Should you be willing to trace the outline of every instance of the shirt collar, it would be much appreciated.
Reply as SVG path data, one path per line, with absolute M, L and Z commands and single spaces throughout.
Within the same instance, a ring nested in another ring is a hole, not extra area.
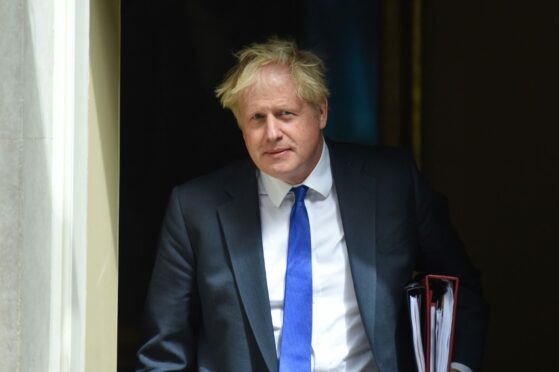
M 332 187 L 333 181 L 330 164 L 329 152 L 326 144 L 323 139 L 323 146 L 321 156 L 318 163 L 310 174 L 301 184 L 306 185 L 309 189 L 313 190 L 325 198 L 329 195 Z M 292 188 L 300 185 L 291 185 L 269 175 L 258 169 L 258 177 L 259 193 L 262 195 L 268 195 L 273 204 L 278 207 Z

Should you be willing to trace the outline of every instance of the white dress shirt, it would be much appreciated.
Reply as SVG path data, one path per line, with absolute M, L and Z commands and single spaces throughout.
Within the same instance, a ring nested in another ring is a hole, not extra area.
M 311 367 L 313 371 L 351 372 L 358 371 L 378 371 L 365 333 L 356 299 L 336 192 L 333 181 L 330 165 L 329 150 L 324 142 L 321 157 L 315 168 L 303 183 L 309 188 L 305 201 L 311 230 L 313 299 Z M 258 182 L 262 237 L 266 275 L 276 347 L 278 358 L 281 348 L 285 283 L 290 215 L 294 200 L 294 194 L 290 191 L 293 186 L 258 170 Z M 452 367 L 462 372 L 473 372 L 470 368 L 459 363 L 452 363 Z
M 367 340 L 356 300 L 336 193 L 331 174 L 329 154 L 325 143 L 321 157 L 316 167 L 303 183 L 309 188 L 305 201 L 310 224 L 312 251 L 313 306 L 312 327 L 312 346 L 311 365 L 313 371 L 376 371 L 372 353 Z M 259 171 L 259 192 L 263 245 L 267 284 L 270 300 L 272 320 L 278 357 L 280 352 L 283 317 L 284 297 L 290 215 L 295 196 L 290 191 L 293 186 Z

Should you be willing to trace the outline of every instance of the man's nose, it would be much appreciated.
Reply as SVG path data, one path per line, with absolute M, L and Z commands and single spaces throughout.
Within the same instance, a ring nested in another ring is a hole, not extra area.
M 281 129 L 279 127 L 280 123 L 278 123 L 277 118 L 276 119 L 273 115 L 269 115 L 267 119 L 266 124 L 266 133 L 268 140 L 273 141 L 277 141 L 275 140 L 281 139 L 282 135 Z

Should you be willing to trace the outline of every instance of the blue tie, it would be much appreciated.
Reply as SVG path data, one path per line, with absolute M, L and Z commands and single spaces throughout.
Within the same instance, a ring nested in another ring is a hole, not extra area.
M 311 370 L 312 309 L 312 277 L 311 242 L 309 221 L 304 202 L 305 196 L 308 189 L 306 186 L 299 186 L 292 189 L 295 195 L 295 202 L 291 212 L 285 290 L 283 326 L 279 367 L 279 372 L 305 372 Z

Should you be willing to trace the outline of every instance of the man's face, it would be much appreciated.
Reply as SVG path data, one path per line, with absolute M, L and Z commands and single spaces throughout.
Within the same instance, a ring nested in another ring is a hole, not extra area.
M 239 101 L 238 120 L 248 152 L 258 168 L 264 172 L 272 176 L 292 185 L 301 183 L 310 173 L 318 162 L 322 151 L 322 137 L 321 130 L 326 126 L 327 112 L 327 103 L 325 99 L 319 110 L 297 96 L 295 84 L 287 67 L 282 65 L 273 64 L 262 67 L 260 73 L 254 84 L 246 89 Z

